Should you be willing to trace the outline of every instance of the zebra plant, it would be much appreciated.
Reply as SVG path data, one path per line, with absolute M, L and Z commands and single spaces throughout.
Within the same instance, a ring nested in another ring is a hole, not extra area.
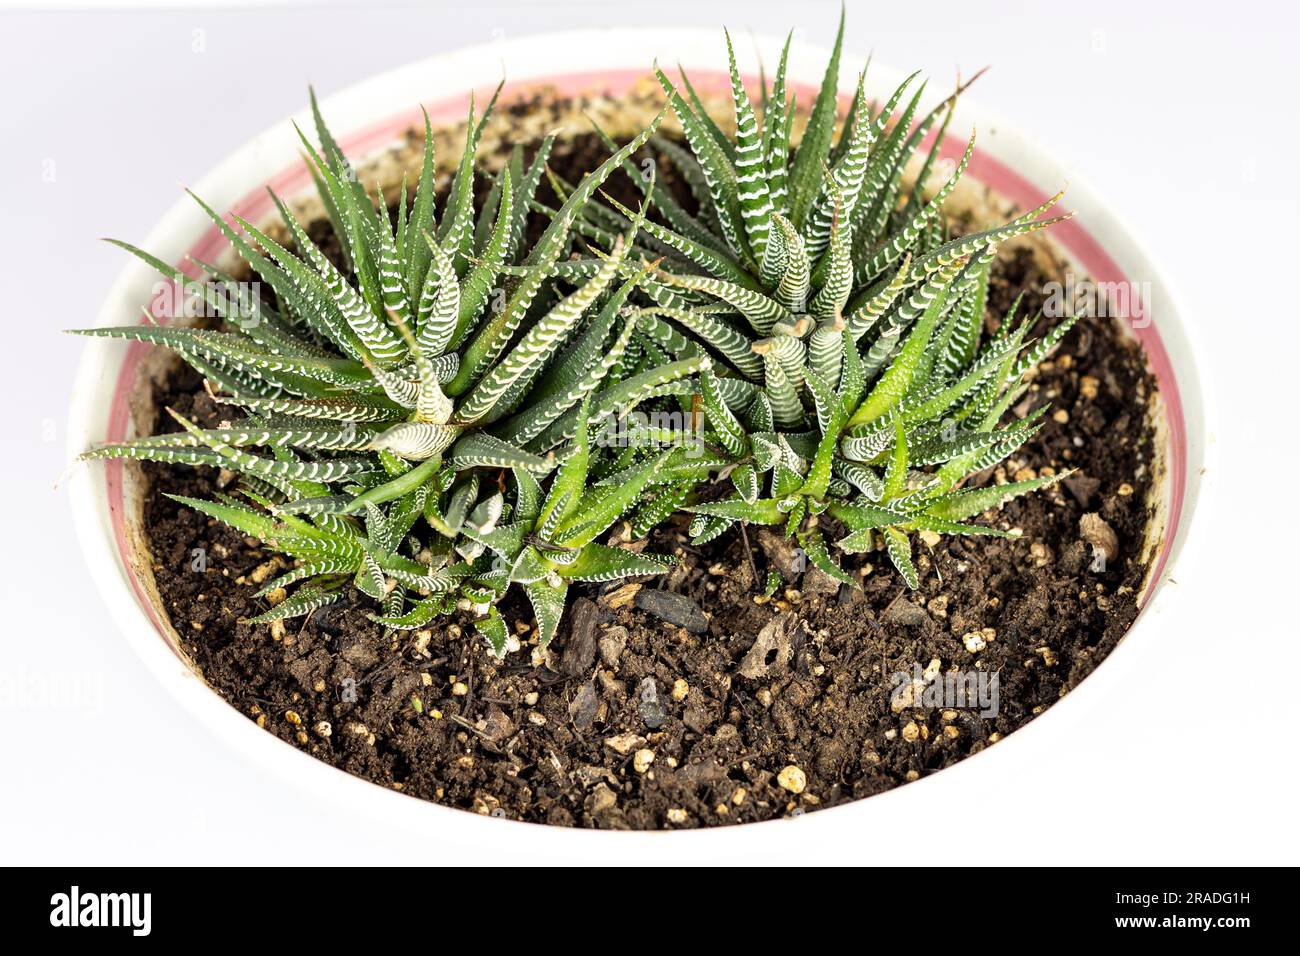
M 261 619 L 301 615 L 339 598 L 349 575 L 359 589 L 384 603 L 381 621 L 392 627 L 417 627 L 462 601 L 481 611 L 505 576 L 476 541 L 514 510 L 501 493 L 479 494 L 508 469 L 537 482 L 583 447 L 564 426 L 588 394 L 623 409 L 686 379 L 702 366 L 699 360 L 657 369 L 638 365 L 642 385 L 600 388 L 611 370 L 617 371 L 636 322 L 622 308 L 646 270 L 621 273 L 644 220 L 644 207 L 609 244 L 601 268 L 564 293 L 550 278 L 571 243 L 571 224 L 607 177 L 654 134 L 658 119 L 574 187 L 535 246 L 524 251 L 525 223 L 553 141 L 548 136 L 526 169 L 518 148 L 497 176 L 475 219 L 475 149 L 493 104 L 477 120 L 471 105 L 464 150 L 440 215 L 436 214 L 433 134 L 426 116 L 423 167 L 410 204 L 404 181 L 394 222 L 381 195 L 372 200 L 322 119 L 312 97 L 320 151 L 301 135 L 305 157 L 342 249 L 340 264 L 316 244 L 286 204 L 271 194 L 291 242 L 286 245 L 237 215 L 233 225 L 197 200 L 252 272 L 274 292 L 274 302 L 241 300 L 238 315 L 215 283 L 235 280 L 205 262 L 201 298 L 222 321 L 217 329 L 144 325 L 82 330 L 80 334 L 145 342 L 169 347 L 203 375 L 214 401 L 230 408 L 232 420 L 205 430 L 180 417 L 182 431 L 101 446 L 84 453 L 86 459 L 124 458 L 221 467 L 241 475 L 249 505 L 230 498 L 188 504 L 277 548 L 300 563 L 269 590 L 302 580 L 303 587 Z M 579 569 L 609 577 L 658 564 L 645 558 L 620 565 L 591 541 L 595 534 L 557 540 Z M 175 282 L 191 283 L 181 271 L 128 243 L 116 242 Z M 508 438 L 533 436 L 548 430 L 561 436 L 539 455 Z M 491 613 L 483 625 L 495 651 L 504 649 L 504 625 Z M 570 507 L 588 500 L 573 479 L 564 479 Z M 554 632 L 555 612 L 539 604 L 544 640 Z M 494 287 L 504 266 L 516 268 L 500 293 Z M 433 534 L 409 538 L 420 515 Z
M 727 42 L 736 133 L 733 140 L 711 118 L 683 72 L 684 96 L 662 72 L 657 73 L 684 133 L 686 148 L 658 136 L 652 141 L 693 191 L 700 210 L 694 216 L 651 179 L 633 175 L 663 222 L 648 222 L 638 236 L 643 256 L 657 265 L 638 288 L 642 329 L 673 358 L 708 353 L 717 363 L 699 382 L 713 442 L 731 457 L 725 469 L 737 489 L 735 500 L 697 506 L 696 540 L 711 538 L 737 519 L 786 525 L 817 564 L 839 576 L 814 521 L 802 520 L 829 509 L 858 532 L 844 546 L 862 546 L 877 528 L 904 577 L 915 586 L 906 533 L 917 529 L 977 534 L 977 527 L 960 523 L 984 497 L 947 498 L 968 475 L 1002 459 L 1035 433 L 1034 420 L 998 427 L 1023 375 L 1070 327 L 1061 325 L 1035 346 L 1025 342 L 1027 324 L 1004 323 L 1002 335 L 980 347 L 990 270 L 1000 244 L 1059 222 L 1068 216 L 1043 217 L 1061 196 L 994 228 L 951 237 L 942 209 L 970 162 L 974 135 L 948 179 L 928 198 L 925 190 L 961 89 L 917 120 L 925 84 L 907 77 L 878 110 L 872 110 L 860 75 L 843 130 L 834 137 L 844 21 L 798 148 L 790 141 L 794 106 L 786 91 L 787 40 L 769 92 L 765 82 L 758 111 L 741 82 L 729 36 Z M 587 208 L 574 227 L 596 239 L 626 227 L 636 213 L 611 199 Z M 912 186 L 906 186 L 905 171 L 937 123 L 939 127 Z M 597 252 L 589 261 L 565 264 L 572 275 L 591 275 L 607 258 Z M 867 512 L 843 512 L 856 495 Z

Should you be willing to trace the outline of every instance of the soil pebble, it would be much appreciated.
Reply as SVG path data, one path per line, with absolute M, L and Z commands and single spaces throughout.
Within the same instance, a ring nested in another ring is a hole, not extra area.
M 645 677 L 637 687 L 638 711 L 644 724 L 651 729 L 657 729 L 663 725 L 667 718 L 667 711 L 660 698 L 657 684 L 654 677 Z
M 708 621 L 700 607 L 688 597 L 668 591 L 648 588 L 638 592 L 634 601 L 638 608 L 668 623 L 684 628 L 691 633 L 702 634 L 708 630 Z

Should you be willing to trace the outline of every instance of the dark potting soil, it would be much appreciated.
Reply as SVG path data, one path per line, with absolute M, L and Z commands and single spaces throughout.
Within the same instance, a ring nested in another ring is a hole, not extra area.
M 937 771 L 983 749 L 1025 724 L 1089 674 L 1132 625 L 1145 568 L 1140 559 L 1154 438 L 1145 413 L 1155 387 L 1139 350 L 1108 320 L 1083 319 L 1040 368 L 1016 415 L 1051 401 L 1045 428 L 1009 462 L 974 481 L 999 482 L 1075 467 L 1071 479 L 980 519 L 1024 532 L 1020 539 L 954 538 L 915 542 L 921 589 L 909 592 L 882 552 L 840 556 L 863 587 L 845 587 L 801 563 L 780 535 L 754 528 L 693 548 L 681 519 L 654 531 L 647 549 L 681 559 L 671 573 L 630 583 L 574 588 L 559 638 L 546 652 L 532 646 L 497 663 L 465 620 L 389 635 L 366 618 L 373 604 L 360 593 L 281 628 L 243 623 L 268 607 L 252 593 L 281 563 L 245 537 L 163 497 L 164 492 L 211 498 L 222 481 L 215 471 L 145 464 L 152 489 L 145 518 L 159 591 L 192 660 L 217 693 L 269 732 L 338 768 L 410 795 L 482 813 L 560 825 L 614 828 L 709 826 L 769 819 L 869 796 Z M 996 265 L 988 314 L 1002 316 L 1020 290 L 1035 310 L 1044 280 L 1028 250 L 1020 249 Z M 223 417 L 187 368 L 174 374 L 156 397 L 206 427 Z M 534 629 L 528 605 L 514 590 L 500 606 L 527 646 Z M 937 695 L 947 672 L 961 672 L 982 697 L 963 701 Z M 1098 521 L 1113 531 L 1119 553 L 1097 560 Z M 790 582 L 768 599 L 761 594 L 769 568 Z M 193 571 L 195 549 L 204 549 L 206 571 Z M 594 164 L 574 149 L 577 172 Z

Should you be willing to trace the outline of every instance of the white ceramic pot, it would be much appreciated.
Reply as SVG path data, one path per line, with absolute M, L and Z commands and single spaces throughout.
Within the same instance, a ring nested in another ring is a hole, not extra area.
M 1037 205 L 1068 180 L 1073 221 L 1050 230 L 1051 242 L 1080 272 L 1102 282 L 1136 282 L 1148 296 L 1141 311 L 1151 324 L 1137 330 L 1164 398 L 1165 471 L 1159 504 L 1165 519 L 1143 612 L 1125 640 L 1075 691 L 1006 741 L 931 777 L 867 800 L 808 815 L 796 824 L 782 822 L 669 833 L 603 833 L 528 825 L 473 815 L 403 796 L 330 767 L 278 740 L 224 702 L 181 659 L 164 612 L 152 600 L 138 526 L 140 488 L 120 462 L 78 467 L 68 484 L 84 553 L 104 600 L 125 637 L 160 682 L 224 744 L 281 780 L 334 801 L 341 812 L 397 822 L 405 831 L 435 836 L 445 847 L 508 847 L 526 859 L 608 860 L 613 852 L 643 860 L 796 859 L 819 841 L 850 845 L 905 820 L 936 819 L 965 794 L 993 792 L 1012 785 L 1051 752 L 1054 727 L 1087 717 L 1124 670 L 1141 665 L 1140 647 L 1159 633 L 1165 584 L 1178 560 L 1184 562 L 1189 526 L 1202 504 L 1207 445 L 1206 401 L 1191 336 L 1156 268 L 1113 210 L 1061 164 L 1006 124 L 964 101 L 951 129 L 981 131 L 968 175 L 1026 209 Z M 422 102 L 437 124 L 463 119 L 469 91 L 490 92 L 505 64 L 510 81 L 506 94 L 544 82 L 563 92 L 626 89 L 655 62 L 682 62 L 699 86 L 719 89 L 725 83 L 720 32 L 687 30 L 568 31 L 444 54 L 366 81 L 324 101 L 323 110 L 346 152 L 358 159 L 380 152 L 418 121 Z M 270 212 L 264 184 L 291 198 L 311 190 L 291 124 L 286 120 L 246 144 L 197 185 L 196 192 L 219 210 L 235 210 L 256 222 Z M 69 454 L 131 434 L 130 404 L 145 346 L 89 339 L 76 381 L 69 427 Z M 180 263 L 187 252 L 210 261 L 225 245 L 199 208 L 183 196 L 141 245 L 169 261 Z M 129 259 L 97 319 L 102 326 L 135 323 L 158 277 L 142 263 Z M 827 51 L 795 45 L 788 66 L 802 103 L 821 80 Z M 874 64 L 870 73 L 872 95 L 887 95 L 902 76 Z M 859 60 L 845 56 L 841 90 L 851 89 Z M 769 65 L 778 58 L 778 40 L 757 41 Z M 753 56 L 741 68 L 757 75 Z M 555 75 L 557 61 L 574 72 Z M 298 115 L 298 124 L 310 129 L 310 117 Z M 960 132 L 948 144 L 960 150 Z

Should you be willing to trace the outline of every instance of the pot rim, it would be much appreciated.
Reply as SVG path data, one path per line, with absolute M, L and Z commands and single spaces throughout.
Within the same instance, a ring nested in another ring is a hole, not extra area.
M 400 818 L 417 832 L 439 826 L 467 845 L 498 841 L 517 850 L 596 858 L 600 850 L 637 843 L 657 853 L 688 840 L 703 850 L 758 852 L 780 844 L 798 855 L 814 829 L 829 837 L 845 826 L 883 824 L 909 805 L 938 805 L 962 787 L 986 787 L 1009 768 L 1032 769 L 1034 748 L 1050 747 L 1050 727 L 1082 718 L 1111 692 L 1123 672 L 1112 660 L 1122 653 L 1132 668 L 1143 648 L 1149 650 L 1172 570 L 1189 566 L 1186 542 L 1192 516 L 1207 507 L 1205 472 L 1210 457 L 1207 384 L 1196 356 L 1204 354 L 1163 278 L 1121 217 L 1071 171 L 1069 202 L 1081 215 L 1053 230 L 1054 245 L 1070 248 L 1070 236 L 1128 274 L 1147 277 L 1154 296 L 1148 308 L 1160 318 L 1140 338 L 1159 381 L 1169 425 L 1169 517 L 1143 610 L 1119 644 L 1078 687 L 1011 736 L 1019 743 L 989 748 L 910 785 L 804 816 L 796 829 L 776 820 L 736 827 L 706 827 L 675 831 L 598 831 L 486 818 L 391 791 L 325 763 L 265 732 L 209 688 L 172 652 L 164 624 L 134 583 L 111 531 L 121 521 L 121 462 L 76 468 L 69 482 L 76 528 L 98 589 L 124 635 L 158 680 L 211 732 L 260 767 L 352 811 Z M 516 69 L 506 91 L 551 83 L 561 87 L 619 75 L 645 77 L 647 69 L 628 70 L 628 62 L 650 63 L 649 51 L 670 51 L 693 74 L 716 73 L 722 43 L 717 31 L 692 29 L 609 29 L 542 34 L 440 54 L 371 78 L 321 101 L 344 149 L 359 157 L 371 153 L 421 114 L 415 105 L 376 123 L 374 103 L 418 101 L 420 91 L 445 87 L 457 91 L 428 105 L 434 121 L 462 112 L 469 90 L 494 87 L 496 63 L 505 61 Z M 194 190 L 218 209 L 235 209 L 255 220 L 264 181 L 281 188 L 297 176 L 296 137 L 288 123 L 280 123 L 249 141 L 204 178 Z M 967 176 L 987 183 L 988 172 L 1008 174 L 1015 189 L 1039 193 L 1065 180 L 1065 168 L 1010 125 L 963 99 L 951 128 L 989 130 Z M 78 370 L 69 415 L 68 450 L 71 457 L 105 436 L 108 417 L 125 409 L 105 407 L 104 394 L 113 393 L 133 346 L 90 338 Z M 217 231 L 187 197 L 180 198 L 140 245 L 173 262 L 194 245 L 193 236 Z M 132 258 L 112 287 L 95 324 L 117 324 L 134 314 L 156 275 Z M 828 51 L 798 42 L 790 47 L 790 77 L 805 84 L 819 82 Z M 903 73 L 872 63 L 869 92 L 896 85 Z M 583 71 L 556 73 L 550 68 L 556 50 L 574 51 L 566 60 Z M 845 55 L 840 84 L 852 83 L 858 59 Z M 753 46 L 779 52 L 781 39 L 757 36 Z M 743 72 L 753 76 L 756 58 L 737 49 Z M 109 498 L 113 470 L 118 471 L 118 501 Z M 1105 237 L 1104 247 L 1079 221 L 1086 221 Z M 310 114 L 302 110 L 293 120 L 309 129 Z M 997 157 L 1015 157 L 1015 168 Z M 1146 637 L 1130 639 L 1139 627 Z

